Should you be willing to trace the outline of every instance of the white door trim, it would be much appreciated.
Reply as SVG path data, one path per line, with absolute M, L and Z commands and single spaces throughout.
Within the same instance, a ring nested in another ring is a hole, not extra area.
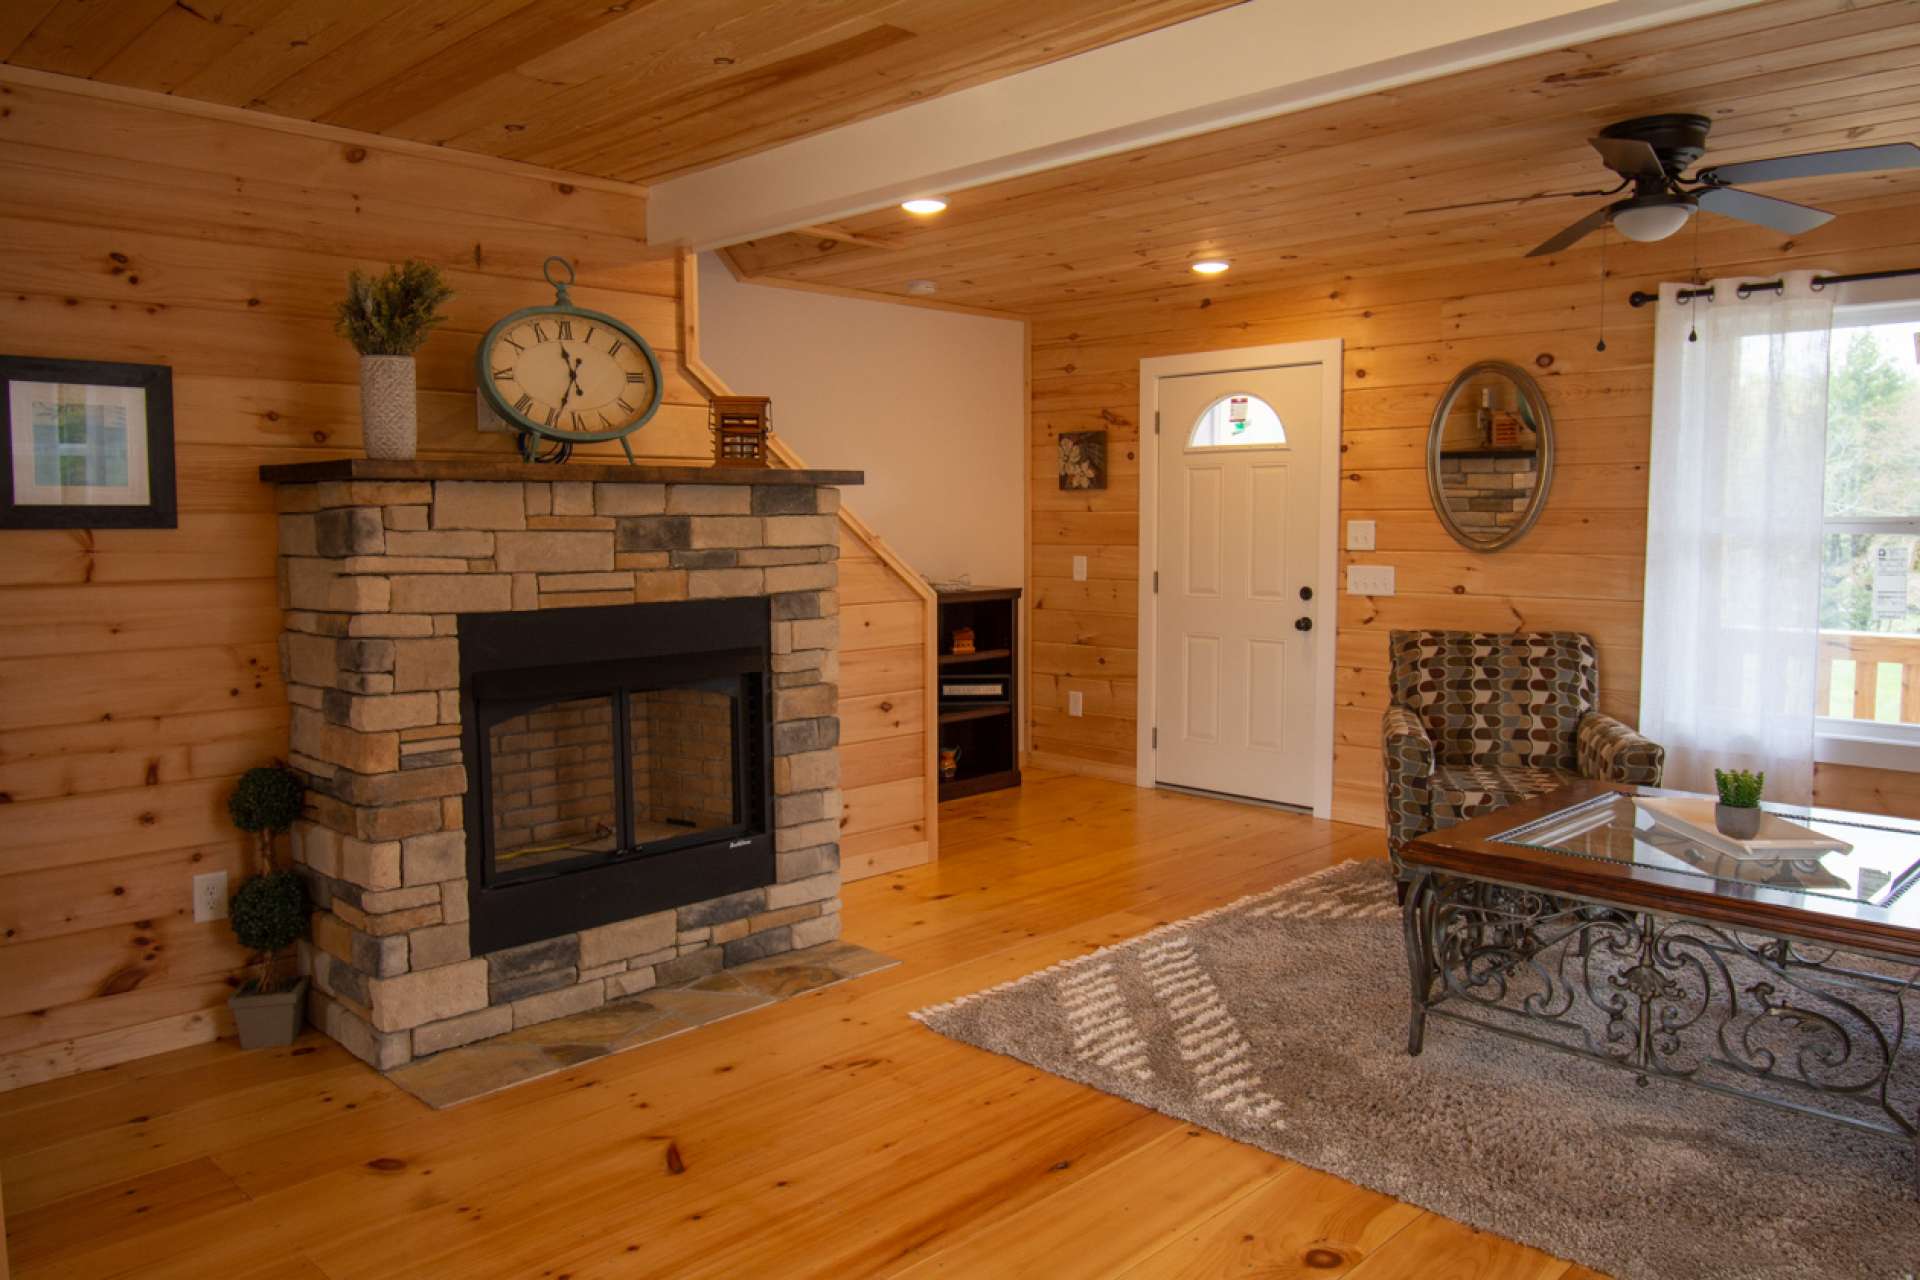
M 1314 699 L 1312 808 L 1316 818 L 1331 818 L 1332 803 L 1335 652 L 1338 623 L 1338 543 L 1343 341 L 1337 338 L 1141 359 L 1140 366 L 1139 602 L 1136 784 L 1152 788 L 1157 782 L 1152 736 L 1157 706 L 1155 690 L 1157 603 L 1153 577 L 1158 552 L 1157 505 L 1159 452 L 1156 425 L 1158 379 L 1168 376 L 1229 372 L 1318 362 L 1322 369 L 1323 415 L 1317 468 L 1320 479 L 1319 550 L 1313 616 L 1326 641 L 1318 647 L 1314 668 Z

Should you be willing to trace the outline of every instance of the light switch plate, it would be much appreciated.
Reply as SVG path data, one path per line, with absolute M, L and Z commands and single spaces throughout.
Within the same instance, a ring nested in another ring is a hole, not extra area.
M 1083 715 L 1083 692 L 1076 690 L 1068 691 L 1068 713 L 1070 717 L 1079 717 Z
M 1356 519 L 1347 521 L 1347 532 L 1346 549 L 1350 551 L 1370 551 L 1376 548 L 1376 522 L 1372 520 L 1362 520 Z
M 195 875 L 192 880 L 194 919 L 195 923 L 203 923 L 225 918 L 228 914 L 228 873 L 224 870 Z
M 1347 592 L 1352 595 L 1375 596 L 1391 596 L 1395 594 L 1395 571 L 1393 566 L 1383 565 L 1349 565 L 1347 572 Z
M 1088 577 L 1088 557 L 1084 555 L 1073 555 L 1072 560 L 1072 578 L 1076 581 L 1086 581 Z

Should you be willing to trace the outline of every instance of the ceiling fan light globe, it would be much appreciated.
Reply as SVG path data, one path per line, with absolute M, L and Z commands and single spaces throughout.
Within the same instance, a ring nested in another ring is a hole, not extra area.
M 1625 238 L 1638 242 L 1653 242 L 1667 239 L 1685 226 L 1694 209 L 1690 203 L 1671 203 L 1636 205 L 1617 210 L 1612 214 L 1611 225 Z

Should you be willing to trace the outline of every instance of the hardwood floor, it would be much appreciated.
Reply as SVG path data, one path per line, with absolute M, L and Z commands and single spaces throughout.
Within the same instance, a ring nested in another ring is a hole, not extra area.
M 994 984 L 1346 858 L 1382 856 L 1380 832 L 1070 775 L 1030 773 L 1026 787 L 944 805 L 941 861 L 847 888 L 847 936 L 902 960 L 897 968 L 436 1114 L 313 1033 L 290 1049 L 245 1055 L 223 1041 L 0 1095 L 0 1161 L 14 1274 L 20 1277 L 223 1277 L 227 1280 L 358 1280 L 379 1277 L 875 1276 L 1054 1277 L 1352 1276 L 1355 1280 L 1595 1280 L 1590 1272 L 1117 1099 L 948 1040 L 909 1021 L 907 1011 Z

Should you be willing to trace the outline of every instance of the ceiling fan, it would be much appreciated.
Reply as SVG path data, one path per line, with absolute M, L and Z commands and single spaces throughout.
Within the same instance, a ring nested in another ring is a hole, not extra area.
M 1697 210 L 1705 210 L 1788 233 L 1804 233 L 1829 221 L 1835 215 L 1823 210 L 1739 189 L 1742 184 L 1920 167 L 1920 146 L 1905 142 L 1740 162 L 1697 170 L 1690 178 L 1683 175 L 1704 155 L 1711 119 L 1697 114 L 1662 114 L 1631 119 L 1607 126 L 1589 142 L 1622 182 L 1608 189 L 1539 194 L 1414 210 L 1428 212 L 1566 197 L 1614 196 L 1631 186 L 1633 194 L 1593 211 L 1529 252 L 1529 257 L 1559 252 L 1608 224 L 1630 240 L 1648 242 L 1664 239 L 1681 229 Z

